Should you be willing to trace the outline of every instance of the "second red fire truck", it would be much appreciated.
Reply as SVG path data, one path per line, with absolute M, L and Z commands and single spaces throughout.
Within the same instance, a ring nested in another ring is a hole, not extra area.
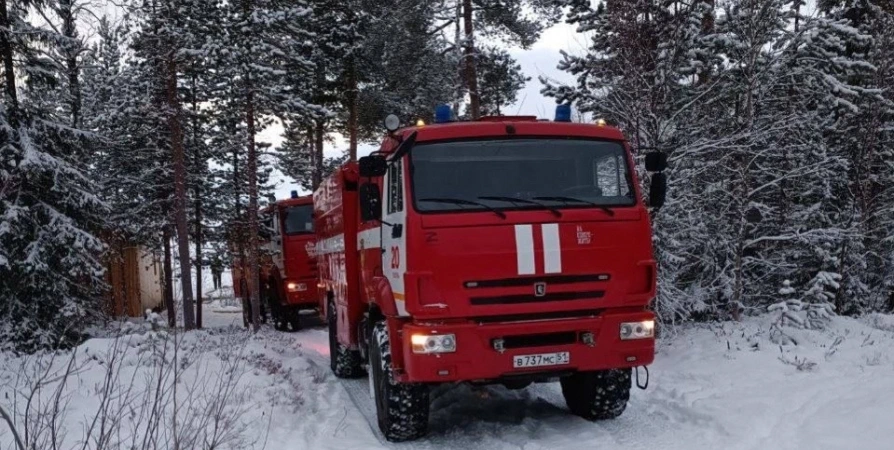
M 291 198 L 277 201 L 260 212 L 262 234 L 261 255 L 259 260 L 261 307 L 263 317 L 269 316 L 277 330 L 286 330 L 290 328 L 294 331 L 300 328 L 300 311 L 319 308 L 319 298 L 317 293 L 318 269 L 314 256 L 314 248 L 316 239 L 312 215 L 313 207 L 311 196 L 300 197 L 294 191 Z M 248 271 L 239 264 L 239 257 L 234 258 L 233 277 L 235 295 L 243 300 L 243 322 L 248 326 L 250 315 L 250 306 L 248 302 Z
M 401 128 L 393 115 L 385 123 L 390 132 L 377 153 L 341 167 L 313 193 L 323 309 L 329 328 L 331 368 L 338 377 L 360 377 L 368 373 L 375 399 L 379 428 L 389 441 L 413 440 L 427 433 L 430 387 L 442 383 L 500 384 L 517 389 L 536 382 L 559 381 L 570 411 L 591 421 L 619 417 L 628 403 L 632 368 L 653 362 L 655 315 L 648 309 L 656 288 L 656 264 L 653 258 L 649 217 L 639 187 L 630 147 L 618 129 L 602 125 L 571 123 L 568 107 L 559 107 L 555 123 L 527 117 L 492 117 L 473 122 L 451 122 L 449 108 L 439 106 L 435 124 Z M 648 156 L 646 169 L 653 172 L 651 206 L 660 206 L 664 195 L 663 154 Z

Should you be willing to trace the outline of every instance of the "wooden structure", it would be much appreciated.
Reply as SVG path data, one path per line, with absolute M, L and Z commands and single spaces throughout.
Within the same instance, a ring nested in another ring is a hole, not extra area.
M 107 262 L 106 280 L 110 288 L 106 298 L 105 312 L 114 317 L 140 317 L 148 310 L 161 310 L 164 304 L 163 289 L 163 268 L 160 254 L 151 251 L 143 247 L 118 243 L 110 245 Z

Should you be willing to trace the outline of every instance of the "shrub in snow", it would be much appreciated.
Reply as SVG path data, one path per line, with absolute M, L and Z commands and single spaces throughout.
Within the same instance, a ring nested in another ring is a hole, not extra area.
M 894 315 L 886 314 L 875 313 L 867 316 L 865 319 L 868 323 L 872 327 L 883 331 L 894 332 Z
M 16 430 L 24 449 L 77 448 L 99 450 L 200 449 L 204 450 L 257 448 L 257 439 L 246 436 L 259 426 L 251 411 L 261 407 L 253 398 L 245 382 L 246 362 L 244 351 L 247 341 L 243 332 L 232 330 L 227 333 L 212 335 L 202 332 L 183 334 L 151 331 L 140 335 L 124 334 L 108 339 L 93 339 L 72 350 L 40 353 L 22 357 L 0 358 L 0 413 L 5 413 L 7 425 Z M 15 448 L 4 429 L 0 434 L 0 448 Z
M 781 345 L 798 344 L 793 338 L 784 332 L 783 327 L 788 326 L 803 329 L 823 329 L 835 314 L 834 307 L 831 303 L 827 302 L 808 303 L 793 297 L 796 292 L 789 280 L 785 280 L 782 287 L 778 292 L 784 299 L 767 307 L 769 312 L 777 315 L 770 329 L 770 336 L 772 341 Z
M 807 359 L 796 356 L 792 359 L 789 359 L 783 356 L 779 356 L 779 360 L 788 365 L 794 366 L 798 371 L 803 371 L 807 372 L 812 371 L 816 367 L 816 363 Z

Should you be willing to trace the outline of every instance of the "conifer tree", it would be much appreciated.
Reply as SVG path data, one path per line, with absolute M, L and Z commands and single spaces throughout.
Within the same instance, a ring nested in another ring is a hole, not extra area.
M 103 268 L 100 257 L 104 245 L 96 238 L 106 206 L 96 194 L 95 184 L 86 173 L 87 164 L 77 157 L 82 139 L 90 137 L 88 133 L 71 126 L 71 117 L 45 103 L 44 94 L 58 89 L 65 74 L 38 54 L 48 46 L 59 52 L 58 44 L 66 39 L 51 27 L 33 22 L 38 8 L 57 8 L 61 3 L 50 1 L 15 1 L 1 0 L 0 5 L 0 59 L 3 71 L 2 86 L 3 100 L 0 104 L 0 262 L 0 342 L 3 347 L 11 346 L 22 349 L 73 345 L 78 342 L 83 327 L 97 311 L 97 301 L 103 289 Z

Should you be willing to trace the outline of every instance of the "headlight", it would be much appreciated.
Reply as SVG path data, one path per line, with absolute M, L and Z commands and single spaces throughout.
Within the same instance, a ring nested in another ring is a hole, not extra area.
M 431 335 L 413 334 L 411 338 L 412 349 L 414 353 L 428 354 L 439 353 L 451 353 L 456 351 L 456 340 L 454 334 Z
M 655 325 L 653 320 L 646 320 L 648 321 L 632 322 L 625 322 L 620 324 L 620 340 L 626 340 L 645 339 L 654 337 L 654 327 Z
M 287 288 L 289 292 L 304 291 L 308 290 L 307 289 L 307 285 L 304 283 L 298 283 L 290 282 L 287 284 Z

